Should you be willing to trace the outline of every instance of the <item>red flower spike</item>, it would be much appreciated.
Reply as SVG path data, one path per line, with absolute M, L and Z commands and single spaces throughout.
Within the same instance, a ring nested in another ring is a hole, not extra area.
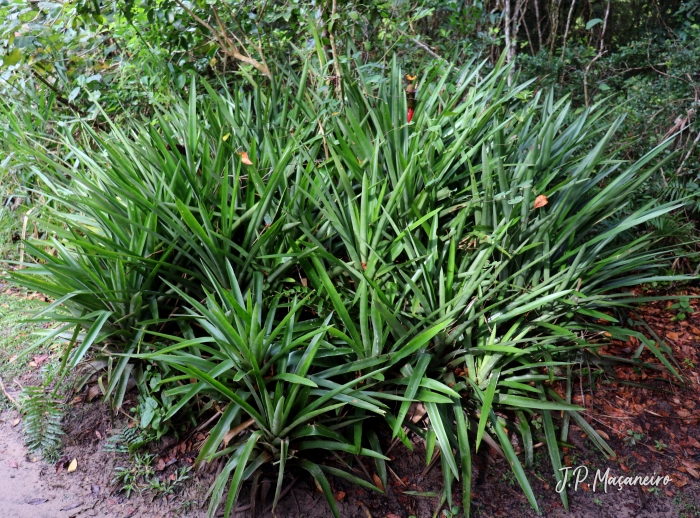
M 412 119 L 414 113 L 414 109 L 413 108 L 409 108 L 408 110 L 407 117 L 407 122 L 409 122 L 410 123 Z

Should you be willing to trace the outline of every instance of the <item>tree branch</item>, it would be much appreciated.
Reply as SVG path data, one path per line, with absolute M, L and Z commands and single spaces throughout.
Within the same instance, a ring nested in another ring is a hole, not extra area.
M 86 112 L 63 96 L 59 90 L 32 67 L 32 72 L 35 77 L 46 86 L 56 94 L 56 99 L 61 103 L 78 112 L 80 115 L 85 116 Z
M 240 61 L 251 65 L 266 76 L 271 79 L 271 74 L 267 66 L 251 57 L 242 54 L 229 38 L 227 33 L 221 22 L 215 9 L 214 13 L 221 28 L 221 31 L 217 31 L 213 26 L 200 17 L 189 8 L 183 4 L 181 0 L 174 1 L 183 9 L 196 21 L 215 35 L 219 41 L 223 52 L 228 55 Z

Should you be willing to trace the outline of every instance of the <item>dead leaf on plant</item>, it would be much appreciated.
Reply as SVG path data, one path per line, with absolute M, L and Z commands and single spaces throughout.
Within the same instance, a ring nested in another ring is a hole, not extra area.
M 535 200 L 533 209 L 537 209 L 543 207 L 548 204 L 548 200 L 547 196 L 543 195 L 538 195 Z
M 90 387 L 87 393 L 86 399 L 88 402 L 95 398 L 96 397 L 101 394 L 101 390 L 99 386 L 97 384 Z
M 228 443 L 231 439 L 250 426 L 255 422 L 254 419 L 249 419 L 249 420 L 230 430 L 226 433 L 223 439 L 224 447 L 226 447 Z
M 241 158 L 241 162 L 246 165 L 253 165 L 252 161 L 251 161 L 247 152 L 243 151 L 244 152 L 239 153 L 239 155 Z

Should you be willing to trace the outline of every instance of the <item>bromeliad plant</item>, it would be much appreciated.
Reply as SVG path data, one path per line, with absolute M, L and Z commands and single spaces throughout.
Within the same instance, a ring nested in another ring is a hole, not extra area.
M 541 418 L 555 477 L 560 482 L 561 453 L 557 441 L 567 442 L 569 420 L 574 419 L 606 454 L 615 455 L 571 403 L 571 363 L 592 347 L 591 338 L 602 331 L 599 321 L 619 322 L 603 311 L 629 305 L 634 298 L 620 289 L 664 278 L 665 250 L 654 249 L 654 236 L 634 233 L 643 223 L 679 206 L 649 204 L 628 212 L 626 206 L 635 193 L 663 162 L 661 155 L 670 142 L 663 143 L 635 164 L 626 164 L 606 150 L 620 121 L 605 129 L 599 123 L 600 105 L 574 115 L 566 101 L 526 90 L 528 85 L 506 88 L 507 69 L 498 68 L 480 79 L 481 67 L 468 66 L 454 73 L 429 71 L 418 89 L 416 114 L 408 124 L 400 70 L 395 65 L 390 80 L 372 96 L 360 72 L 355 83 L 343 85 L 347 104 L 328 143 L 328 159 L 308 176 L 307 214 L 319 213 L 312 226 L 299 219 L 309 247 L 324 247 L 300 263 L 312 286 L 327 293 L 346 343 L 360 360 L 388 355 L 387 365 L 401 371 L 394 390 L 407 399 L 424 402 L 442 457 L 448 498 L 453 478 L 464 477 L 462 502 L 469 502 L 470 433 L 476 436 L 476 449 L 484 437 L 495 436 L 532 506 L 538 506 L 509 436 L 514 433 L 525 452 L 525 465 L 532 463 L 534 417 Z M 643 338 L 643 343 L 670 372 L 678 374 L 656 344 Z M 409 402 L 403 402 L 391 424 L 394 437 L 405 423 Z M 618 337 L 634 333 L 614 324 L 604 329 Z M 567 388 L 561 397 L 550 385 L 563 379 Z M 552 411 L 564 412 L 557 435 Z M 429 339 L 405 348 L 412 336 Z
M 114 127 L 110 135 L 92 133 L 97 152 L 72 146 L 77 166 L 37 153 L 47 168 L 62 176 L 58 182 L 38 170 L 69 209 L 55 218 L 53 245 L 59 258 L 35 245 L 36 267 L 15 277 L 18 281 L 54 295 L 73 314 L 60 320 L 76 329 L 70 367 L 107 338 L 118 359 L 110 387 L 125 386 L 129 367 L 146 362 L 182 372 L 179 376 L 163 375 L 158 388 L 173 402 L 160 421 L 174 418 L 196 399 L 211 398 L 222 411 L 197 462 L 228 456 L 214 487 L 209 513 L 214 515 L 227 487 L 226 514 L 233 508 L 242 482 L 277 467 L 276 504 L 286 468 L 294 463 L 312 473 L 338 515 L 326 473 L 375 489 L 374 484 L 351 473 L 349 454 L 372 457 L 385 487 L 387 466 L 377 434 L 365 423 L 384 419 L 391 434 L 410 448 L 409 432 L 439 447 L 448 502 L 454 479 L 461 479 L 466 513 L 470 499 L 471 453 L 485 442 L 507 458 L 532 507 L 538 508 L 523 466 L 531 465 L 535 441 L 546 442 L 556 480 L 561 483 L 561 442 L 566 442 L 572 418 L 606 454 L 614 454 L 571 403 L 573 364 L 594 353 L 605 332 L 619 338 L 635 332 L 625 328 L 621 309 L 637 300 L 622 290 L 644 282 L 664 280 L 665 250 L 656 247 L 654 235 L 639 233 L 639 225 L 678 206 L 650 204 L 627 210 L 627 203 L 661 164 L 666 141 L 634 165 L 618 160 L 607 148 L 619 123 L 603 128 L 600 105 L 574 114 L 567 102 L 523 86 L 507 87 L 508 69 L 470 64 L 457 71 L 439 65 L 424 72 L 410 122 L 399 66 L 378 86 L 364 77 L 362 65 L 343 72 L 342 104 L 325 85 L 309 89 L 310 77 L 323 77 L 308 64 L 300 76 L 282 73 L 269 85 L 222 95 L 209 88 L 206 101 L 191 98 L 128 132 Z M 654 343 L 635 333 L 646 348 L 673 374 L 673 364 Z M 428 413 L 423 427 L 407 420 L 410 404 L 421 403 Z M 318 462 L 324 449 L 341 467 Z
M 206 334 L 201 337 L 182 338 L 160 335 L 171 344 L 141 357 L 163 363 L 181 371 L 184 375 L 162 380 L 164 385 L 194 379 L 196 383 L 184 384 L 168 391 L 169 396 L 182 395 L 179 406 L 208 392 L 225 401 L 225 408 L 200 453 L 196 463 L 209 462 L 222 456 L 229 456 L 212 488 L 209 515 L 214 516 L 228 486 L 225 511 L 227 517 L 235 506 L 242 482 L 252 477 L 256 486 L 263 469 L 270 465 L 278 465 L 277 482 L 273 504 L 274 511 L 281 493 L 285 471 L 289 464 L 296 464 L 310 473 L 322 489 L 335 515 L 339 515 L 326 473 L 341 477 L 372 490 L 382 492 L 375 485 L 344 470 L 315 463 L 308 455 L 319 458 L 319 451 L 333 453 L 341 464 L 348 466 L 336 452 L 372 457 L 381 462 L 388 461 L 378 448 L 366 448 L 346 438 L 344 433 L 356 420 L 346 419 L 346 405 L 381 415 L 389 408 L 379 399 L 391 397 L 369 390 L 385 369 L 379 368 L 383 360 L 346 362 L 349 351 L 328 341 L 330 315 L 324 319 L 299 320 L 308 298 L 281 304 L 280 295 L 268 301 L 263 298 L 261 274 L 256 274 L 252 287 L 243 294 L 230 264 L 228 270 L 230 291 L 218 286 L 216 296 L 207 293 L 205 305 L 180 291 L 180 295 L 192 306 L 187 310 L 193 323 L 199 324 Z M 363 375 L 360 370 L 373 368 Z

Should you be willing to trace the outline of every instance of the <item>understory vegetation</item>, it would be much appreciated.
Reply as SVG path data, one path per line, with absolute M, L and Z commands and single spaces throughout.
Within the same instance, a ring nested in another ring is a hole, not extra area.
M 132 385 L 138 391 L 137 426 L 151 440 L 185 432 L 210 419 L 212 426 L 195 464 L 227 459 L 210 492 L 209 515 L 231 515 L 243 483 L 264 476 L 274 479 L 274 510 L 289 470 L 305 470 L 314 478 L 335 515 L 339 515 L 328 477 L 339 477 L 375 492 L 387 487 L 386 434 L 411 450 L 416 436 L 428 446 L 428 463 L 439 455 L 448 507 L 458 500 L 469 515 L 472 455 L 486 444 L 508 459 L 515 479 L 535 511 L 539 507 L 527 476 L 536 443 L 544 442 L 557 483 L 571 424 L 577 425 L 606 456 L 616 455 L 572 402 L 573 385 L 586 358 L 601 364 L 636 362 L 647 351 L 655 360 L 644 365 L 681 379 L 681 368 L 665 346 L 634 330 L 627 308 L 647 300 L 632 290 L 644 285 L 694 281 L 697 275 L 698 141 L 698 3 L 686 2 L 664 8 L 646 1 L 631 27 L 623 27 L 630 5 L 608 1 L 564 6 L 535 1 L 427 2 L 420 10 L 406 3 L 294 3 L 224 2 L 173 2 L 0 3 L 3 62 L 0 105 L 1 249 L 11 282 L 50 298 L 33 320 L 46 326 L 24 357 L 46 346 L 58 348 L 59 362 L 46 371 L 42 387 L 26 387 L 21 401 L 30 445 L 50 458 L 57 456 L 64 380 L 80 387 L 97 371 L 101 393 L 113 410 L 121 407 Z M 130 492 L 154 483 L 148 457 L 140 457 L 139 469 L 121 468 L 114 478 Z M 628 359 L 598 354 L 610 338 L 631 338 L 639 345 Z M 360 457 L 373 466 L 378 478 L 361 477 L 353 467 Z M 418 424 L 410 419 L 420 404 L 428 417 Z

